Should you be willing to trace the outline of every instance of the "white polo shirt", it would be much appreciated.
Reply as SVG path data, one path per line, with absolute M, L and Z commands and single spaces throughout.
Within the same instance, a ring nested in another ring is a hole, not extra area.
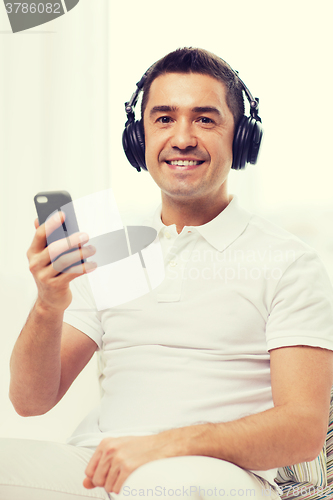
M 146 295 L 116 307 L 97 312 L 86 275 L 72 281 L 73 301 L 63 319 L 92 338 L 103 352 L 105 363 L 104 395 L 99 406 L 80 424 L 68 443 L 84 446 L 96 446 L 105 436 L 146 435 L 172 428 L 207 422 L 226 422 L 273 408 L 270 378 L 270 350 L 284 346 L 309 345 L 333 350 L 333 297 L 332 286 L 320 260 L 314 251 L 299 239 L 269 222 L 242 209 L 235 197 L 214 220 L 201 226 L 185 226 L 179 235 L 174 224 L 166 227 L 161 221 L 161 206 L 149 224 L 157 230 L 165 261 L 166 277 L 159 286 Z

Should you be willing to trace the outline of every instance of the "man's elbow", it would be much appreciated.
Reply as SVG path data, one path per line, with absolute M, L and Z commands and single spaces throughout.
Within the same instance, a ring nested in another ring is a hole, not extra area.
M 17 414 L 22 417 L 27 417 L 40 416 L 46 414 L 49 410 L 50 409 L 43 410 L 45 409 L 28 408 L 30 407 L 16 405 L 12 402 L 14 408 Z
M 300 431 L 300 444 L 299 449 L 301 452 L 301 456 L 297 463 L 306 462 L 310 462 L 317 458 L 322 450 L 326 440 L 328 428 L 328 419 L 324 418 L 321 416 L 310 414 L 303 421 L 302 426 L 299 427 Z M 295 425 L 298 425 L 297 421 Z
M 324 436 L 323 433 L 320 434 L 314 438 L 313 439 L 312 447 L 309 451 L 309 456 L 310 457 L 303 461 L 309 462 L 316 459 L 322 450 L 326 440 L 327 430 L 327 428 Z
M 23 401 L 10 391 L 9 392 L 9 398 L 17 414 L 22 417 L 26 417 L 39 416 L 46 414 L 52 407 L 45 407 L 34 405 L 28 404 L 27 401 Z

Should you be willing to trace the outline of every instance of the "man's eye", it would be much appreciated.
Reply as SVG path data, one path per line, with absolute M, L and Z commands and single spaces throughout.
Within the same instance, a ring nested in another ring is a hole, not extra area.
M 157 122 L 159 122 L 163 124 L 167 124 L 171 122 L 171 118 L 167 116 L 162 116 L 157 119 Z
M 200 117 L 199 120 L 200 121 L 205 124 L 209 124 L 214 123 L 212 119 L 207 117 Z

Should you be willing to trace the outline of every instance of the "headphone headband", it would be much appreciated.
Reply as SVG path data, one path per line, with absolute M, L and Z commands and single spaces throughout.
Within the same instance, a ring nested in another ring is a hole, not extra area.
M 126 126 L 129 120 L 130 121 L 134 121 L 135 117 L 133 108 L 136 106 L 138 99 L 140 93 L 143 88 L 145 80 L 146 80 L 148 73 L 151 67 L 144 73 L 144 74 L 138 83 L 136 83 L 136 87 L 137 87 L 135 91 L 132 95 L 129 101 L 125 103 L 125 111 L 127 115 L 128 120 L 125 125 Z
M 262 121 L 258 114 L 259 112 L 259 99 L 258 97 L 254 98 L 248 88 L 240 77 L 239 78 L 238 71 L 233 70 L 238 79 L 242 86 L 244 92 L 249 102 L 250 106 L 250 113 L 252 117 L 253 118 L 261 123 Z

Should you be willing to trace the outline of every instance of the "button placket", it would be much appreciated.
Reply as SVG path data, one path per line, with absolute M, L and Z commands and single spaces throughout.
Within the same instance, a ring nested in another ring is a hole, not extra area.
M 194 235 L 189 235 L 187 230 L 183 232 L 174 236 L 171 233 L 168 242 L 167 250 L 165 256 L 166 274 L 164 282 L 160 286 L 157 296 L 158 302 L 172 302 L 181 300 L 180 299 L 183 279 L 184 269 L 187 264 L 187 260 L 183 261 L 181 257 L 181 253 L 183 250 L 187 250 L 191 253 L 195 242 L 190 242 Z M 166 230 L 163 234 L 167 239 Z

